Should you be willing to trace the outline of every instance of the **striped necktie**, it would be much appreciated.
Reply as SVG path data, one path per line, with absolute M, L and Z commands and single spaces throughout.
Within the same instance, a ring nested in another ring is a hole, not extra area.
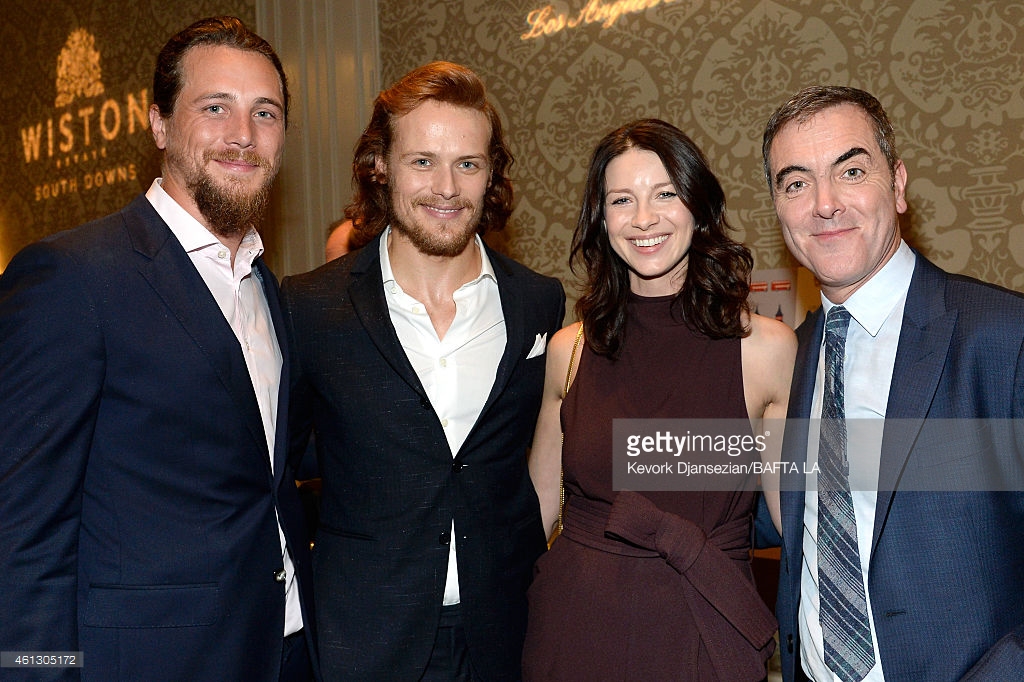
M 843 366 L 846 336 L 850 321 L 850 313 L 841 306 L 835 306 L 828 313 L 825 325 L 825 375 L 819 449 L 818 500 L 818 533 L 817 538 L 820 609 L 819 614 L 823 634 L 826 665 L 844 682 L 860 682 L 875 663 L 860 557 L 858 551 L 857 527 L 849 484 L 849 465 L 847 459 L 847 435 L 845 417 Z

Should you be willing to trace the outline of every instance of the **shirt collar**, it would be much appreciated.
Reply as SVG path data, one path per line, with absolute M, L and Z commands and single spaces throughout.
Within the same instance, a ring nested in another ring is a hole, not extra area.
M 843 305 L 850 313 L 851 317 L 872 336 L 876 336 L 886 320 L 906 294 L 912 278 L 916 257 L 912 249 L 902 239 L 898 249 L 884 266 L 858 289 L 850 297 Z M 835 305 L 822 293 L 821 298 L 825 315 Z
M 146 194 L 147 198 L 178 240 L 186 252 L 200 251 L 211 246 L 221 246 L 222 242 L 172 198 L 161 186 L 162 178 L 155 178 Z M 251 227 L 242 240 L 239 251 L 253 254 L 250 262 L 264 252 L 264 245 L 258 232 Z
M 383 235 L 379 242 L 379 251 L 383 281 L 385 284 L 392 283 L 397 283 L 392 268 L 387 248 L 387 244 L 391 229 L 390 224 L 385 230 Z M 476 234 L 474 238 L 481 257 L 481 271 L 477 277 L 463 285 L 463 287 L 471 286 L 486 278 L 496 281 L 494 271 L 480 235 Z

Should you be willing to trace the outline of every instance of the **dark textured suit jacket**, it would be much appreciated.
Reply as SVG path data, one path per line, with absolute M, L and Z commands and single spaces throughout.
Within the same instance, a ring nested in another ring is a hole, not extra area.
M 450 524 L 455 521 L 462 616 L 473 667 L 483 680 L 518 680 L 526 619 L 526 593 L 534 560 L 546 549 L 538 502 L 528 474 L 526 458 L 540 404 L 546 356 L 527 357 L 539 334 L 550 338 L 562 323 L 565 297 L 560 284 L 489 250 L 506 324 L 507 341 L 494 384 L 476 424 L 454 460 L 438 418 L 393 328 L 384 295 L 377 239 L 367 247 L 306 274 L 285 279 L 282 288 L 294 359 L 293 422 L 300 439 L 313 423 L 323 479 L 321 521 L 313 554 L 322 669 L 327 680 L 418 680 L 429 660 L 438 621 L 446 576 Z
M 188 255 L 143 195 L 120 212 L 29 246 L 15 257 L 0 279 L 0 558 L 0 651 L 84 651 L 83 680 L 277 681 L 284 625 L 284 590 L 273 574 L 282 567 L 275 508 L 293 552 L 302 589 L 311 589 L 308 547 L 291 465 L 286 464 L 285 417 L 280 417 L 273 475 L 260 413 L 239 343 Z M 259 260 L 254 266 L 264 287 L 285 361 L 279 413 L 286 415 L 288 350 L 274 276 Z M 37 668 L 23 679 L 44 679 Z M 6 668 L 0 677 L 18 679 Z
M 995 420 L 993 424 L 1024 418 L 1024 297 L 974 280 L 944 273 L 919 255 L 907 297 L 887 408 L 869 572 L 869 588 L 882 665 L 887 682 L 941 682 L 961 679 L 971 671 L 970 680 L 1024 680 L 1024 492 L 925 492 L 900 488 L 930 468 L 976 470 L 983 464 L 1018 476 L 1024 465 L 1024 445 L 1018 436 L 1007 441 L 977 422 L 965 421 L 956 448 L 923 446 L 925 420 L 964 418 Z M 783 543 L 777 610 L 785 681 L 800 680 L 798 610 L 802 556 L 804 493 L 785 491 L 800 484 L 791 480 L 782 491 Z M 807 427 L 823 330 L 823 316 L 820 308 L 798 328 L 799 347 L 789 409 L 792 428 L 786 430 L 783 460 L 805 462 Z

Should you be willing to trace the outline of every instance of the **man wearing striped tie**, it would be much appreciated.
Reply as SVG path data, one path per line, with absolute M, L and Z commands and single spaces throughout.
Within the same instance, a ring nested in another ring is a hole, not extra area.
M 764 133 L 765 172 L 788 249 L 820 281 L 822 306 L 801 324 L 783 459 L 798 465 L 800 474 L 783 478 L 781 571 L 777 609 L 785 680 L 902 682 L 1024 679 L 1024 444 L 1017 424 L 1024 414 L 1024 296 L 968 278 L 944 273 L 902 240 L 898 216 L 907 210 L 907 171 L 895 148 L 893 128 L 879 102 L 867 92 L 845 87 L 817 86 L 802 90 L 773 114 Z

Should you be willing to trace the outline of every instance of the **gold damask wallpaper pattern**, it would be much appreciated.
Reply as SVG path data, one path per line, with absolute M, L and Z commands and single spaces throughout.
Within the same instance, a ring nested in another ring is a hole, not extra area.
M 871 91 L 884 104 L 896 127 L 898 147 L 908 166 L 909 209 L 902 228 L 909 242 L 943 267 L 1019 290 L 1024 289 L 1024 1 L 952 0 L 873 1 L 869 0 L 554 0 L 380 0 L 382 83 L 386 86 L 412 68 L 438 58 L 464 63 L 482 75 L 503 117 L 516 161 L 517 209 L 498 246 L 537 270 L 560 277 L 574 300 L 575 280 L 567 267 L 568 251 L 589 154 L 601 135 L 630 120 L 650 116 L 666 119 L 690 134 L 705 151 L 727 192 L 730 219 L 739 237 L 753 250 L 757 268 L 792 267 L 777 225 L 761 168 L 760 139 L 767 116 L 795 91 L 814 82 L 850 85 Z

